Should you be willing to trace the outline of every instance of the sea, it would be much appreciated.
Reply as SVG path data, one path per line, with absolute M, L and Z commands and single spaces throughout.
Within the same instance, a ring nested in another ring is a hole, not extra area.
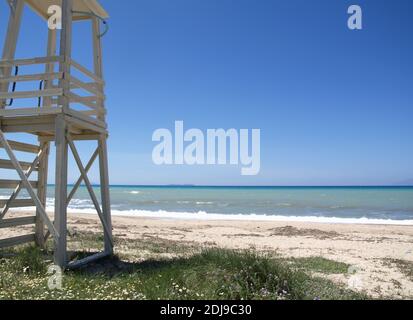
M 153 217 L 167 219 L 231 220 L 264 221 L 292 221 L 338 223 L 388 224 L 405 225 L 413 225 L 413 187 L 212 187 L 190 186 L 111 186 L 110 190 L 111 198 L 111 209 L 113 215 L 142 217 Z M 69 212 L 93 214 L 95 210 L 86 188 L 82 185 L 69 205 Z M 50 186 L 47 199 L 47 208 L 52 210 L 54 203 L 53 188 Z M 6 190 L 0 190 L 0 198 L 5 199 L 10 192 Z M 95 187 L 95 192 L 99 196 L 100 189 Z

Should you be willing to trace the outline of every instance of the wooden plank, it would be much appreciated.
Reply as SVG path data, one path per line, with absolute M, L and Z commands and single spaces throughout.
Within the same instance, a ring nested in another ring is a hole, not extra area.
M 13 189 L 17 187 L 21 181 L 19 180 L 13 180 L 1 179 L 0 182 L 0 189 Z M 30 183 L 33 188 L 37 188 L 38 184 L 37 181 L 30 181 Z
M 12 161 L 4 159 L 0 159 L 0 168 L 3 169 L 10 169 L 15 170 L 15 168 L 13 165 Z M 19 163 L 23 170 L 27 170 L 31 168 L 32 164 L 32 163 L 21 161 Z M 36 167 L 32 169 L 34 170 L 32 171 L 38 171 L 38 168 Z
M 70 130 L 69 131 L 75 135 L 78 136 L 84 135 L 89 136 L 94 136 L 97 134 L 107 134 L 107 133 L 106 129 L 99 126 L 93 125 L 92 123 L 80 120 L 73 117 L 66 117 L 67 121 L 69 125 Z M 74 132 L 77 130 L 81 130 L 81 132 Z M 82 139 L 85 140 L 91 140 L 89 139 Z M 81 139 L 76 139 L 79 140 L 83 140 Z
M 9 205 L 10 208 L 31 207 L 34 207 L 35 205 L 34 201 L 31 199 L 16 199 L 12 201 L 11 201 Z M 5 206 L 8 202 L 8 200 L 0 200 L 0 206 L 1 208 Z
M 24 152 L 37 154 L 40 150 L 39 146 L 26 143 L 19 142 L 10 140 L 8 140 L 10 146 L 13 150 L 18 151 Z M 2 144 L 1 146 L 0 144 L 0 148 L 3 148 Z
M 7 109 L 0 110 L 0 116 L 4 117 L 23 116 L 30 116 L 49 115 L 53 115 L 58 114 L 62 112 L 62 108 L 60 107 L 33 107 L 31 108 Z
M 0 63 L 0 67 L 8 67 L 19 66 L 30 65 L 41 64 L 52 63 L 56 63 L 61 61 L 61 57 L 59 56 L 50 56 L 46 57 L 39 57 L 27 59 L 7 60 L 1 60 Z
M 101 135 L 102 134 L 71 134 L 71 137 L 73 141 L 95 141 L 99 139 Z M 42 142 L 50 142 L 55 140 L 55 137 L 53 136 L 39 136 L 39 141 Z
M 4 239 L 0 240 L 0 248 L 6 248 L 24 244 L 32 242 L 36 241 L 35 240 L 35 234 L 29 234 L 31 235 L 27 235 L 10 238 L 8 239 Z
M 92 79 L 96 82 L 102 85 L 104 85 L 104 81 L 99 77 L 92 72 L 87 69 L 72 59 L 71 58 L 70 64 L 76 69 L 85 75 Z
M 85 116 L 95 116 L 104 115 L 106 114 L 106 110 L 101 108 L 100 110 L 94 110 L 76 111 L 78 112 Z
M 23 132 L 36 134 L 48 132 L 53 132 L 54 128 L 53 124 L 32 124 L 34 125 L 26 124 L 6 125 L 2 124 L 2 131 L 6 133 L 19 133 Z
M 0 92 L 0 99 L 25 99 L 30 98 L 45 97 L 60 96 L 63 94 L 63 90 L 60 88 L 56 88 L 58 89 L 52 89 L 40 90 L 32 91 L 10 92 Z
M 101 253 L 97 253 L 85 258 L 80 260 L 70 262 L 68 265 L 68 269 L 72 269 L 71 270 L 80 268 L 91 263 L 92 262 L 105 258 L 111 255 L 113 253 L 109 252 L 99 252 Z
M 83 97 L 76 94 L 72 92 L 71 91 L 69 95 L 70 103 L 77 103 L 82 104 L 88 107 L 95 109 L 99 109 L 101 107 L 96 103 L 97 99 L 96 96 L 87 96 Z
M 51 73 L 46 73 L 27 75 L 22 75 L 6 77 L 0 77 L 0 83 L 23 82 L 47 80 L 61 79 L 62 77 L 62 73 L 58 72 L 54 73 L 55 72 Z
M 105 129 L 107 127 L 106 123 L 95 118 L 90 117 L 92 116 L 85 115 L 80 111 L 69 109 L 66 113 L 71 116 L 76 118 L 82 121 L 88 122 L 88 123 Z
M 54 115 L 50 115 L 47 114 L 36 117 L 30 116 L 26 116 L 11 118 L 7 118 L 1 119 L 2 123 L 3 126 L 10 125 L 25 125 L 30 124 L 28 125 L 42 124 L 46 124 L 50 123 L 54 124 L 54 123 L 56 116 Z
M 92 94 L 98 97 L 98 98 L 105 99 L 105 97 L 102 91 L 100 90 L 99 89 L 97 84 L 93 82 L 91 83 L 86 83 L 78 79 L 72 75 L 70 77 L 71 85 L 71 89 L 82 89 L 86 91 L 88 91 Z
M 18 218 L 6 219 L 0 220 L 0 229 L 15 227 L 20 226 L 30 225 L 35 224 L 36 220 L 36 217 L 34 216 L 30 217 L 22 217 Z

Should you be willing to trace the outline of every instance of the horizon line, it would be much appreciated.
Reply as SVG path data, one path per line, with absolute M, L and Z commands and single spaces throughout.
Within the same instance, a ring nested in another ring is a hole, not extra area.
M 189 187 L 193 187 L 226 188 L 369 188 L 367 187 L 376 188 L 382 188 L 401 187 L 412 188 L 413 185 L 393 184 L 395 185 L 207 185 L 185 184 L 152 184 L 154 185 L 146 184 L 110 184 L 109 187 Z M 101 185 L 96 183 L 91 185 L 94 187 L 98 187 Z M 47 184 L 47 186 L 55 186 L 55 184 Z M 75 184 L 70 184 L 67 186 L 74 186 Z M 83 183 L 81 186 L 85 186 Z

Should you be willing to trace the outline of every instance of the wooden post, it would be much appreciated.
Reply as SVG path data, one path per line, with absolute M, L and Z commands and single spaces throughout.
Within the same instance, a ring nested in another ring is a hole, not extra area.
M 20 29 L 23 9 L 25 0 L 14 0 L 14 10 L 15 11 L 11 10 L 10 15 L 6 37 L 3 49 L 2 58 L 4 60 L 11 60 L 15 58 L 15 54 L 17 43 L 17 41 Z M 12 68 L 10 67 L 0 68 L 0 76 L 5 77 L 10 76 Z M 9 88 L 9 83 L 0 84 L 0 92 L 7 92 Z M 6 100 L 0 100 L 0 109 L 4 109 L 6 104 Z
M 105 251 L 109 254 L 113 254 L 112 223 L 111 218 L 110 195 L 109 189 L 110 187 L 108 171 L 107 139 L 106 135 L 102 135 L 98 141 L 99 155 L 100 180 L 101 194 L 102 208 L 106 223 L 110 231 L 109 234 L 105 232 Z M 94 72 L 99 78 L 103 79 L 102 47 L 101 45 L 100 30 L 100 22 L 98 18 L 92 17 L 92 24 L 93 47 L 94 61 Z M 98 115 L 99 120 L 105 121 L 105 114 Z M 104 100 L 99 98 L 98 102 L 104 109 Z M 100 89 L 103 93 L 103 86 L 97 83 Z
M 44 208 L 46 208 L 47 191 L 48 169 L 48 160 L 50 149 L 50 142 L 43 142 L 40 146 L 41 149 L 44 150 L 45 154 L 42 158 L 39 164 L 38 177 L 38 186 L 37 193 L 38 191 L 38 196 Z M 37 208 L 36 213 L 36 224 L 35 228 L 36 232 L 36 245 L 42 248 L 46 247 L 45 246 L 44 222 L 40 212 Z
M 38 179 L 38 196 L 44 207 L 46 208 L 47 192 L 48 170 L 48 164 L 50 149 L 50 142 L 42 142 L 39 147 L 46 152 L 39 164 Z M 44 226 L 44 222 L 39 211 L 37 209 L 36 214 L 36 243 L 39 247 L 43 248 L 45 247 Z M 56 30 L 50 30 L 50 28 L 48 32 L 47 55 L 48 57 L 56 55 Z M 54 70 L 54 63 L 46 64 L 45 73 L 52 73 Z M 51 97 L 43 97 L 43 107 L 51 106 Z M 44 89 L 51 89 L 53 86 L 53 80 L 46 80 L 44 84 Z
M 99 158 L 100 176 L 101 194 L 103 214 L 106 220 L 107 225 L 109 230 L 109 234 L 105 232 L 105 251 L 109 254 L 113 254 L 113 250 L 112 225 L 111 217 L 110 196 L 109 187 L 110 187 L 108 171 L 108 167 L 107 146 L 106 136 L 102 135 L 99 141 Z
M 54 239 L 55 241 L 55 245 L 54 260 L 55 264 L 63 268 L 67 265 L 67 196 L 67 180 L 68 158 L 67 127 L 63 114 L 56 117 L 56 131 L 55 135 L 56 147 L 56 166 L 55 189 L 55 227 L 59 233 L 59 237 Z
M 60 97 L 60 104 L 62 107 L 64 112 L 70 108 L 70 79 L 71 59 L 72 37 L 72 16 L 73 0 L 62 0 L 62 27 L 60 41 L 60 55 L 62 59 L 59 70 L 63 75 L 62 79 L 59 82 L 59 87 L 63 90 L 63 94 Z
M 100 20 L 96 17 L 92 17 L 92 34 L 93 40 L 92 38 L 93 47 L 94 73 L 101 79 L 103 79 L 103 71 L 102 54 L 102 50 L 100 34 Z M 104 109 L 104 99 L 99 99 L 98 97 L 97 102 Z M 103 91 L 103 85 L 99 83 L 95 83 L 101 93 Z M 97 119 L 104 121 L 105 119 L 105 114 L 99 114 Z
M 56 40 L 57 34 L 56 30 L 50 30 L 49 28 L 48 34 L 47 51 L 47 55 L 48 57 L 55 56 L 56 54 Z M 45 72 L 48 73 L 53 73 L 54 71 L 54 63 L 49 63 L 47 64 L 46 65 Z M 44 97 L 43 100 L 43 107 L 47 107 L 51 106 L 51 101 L 52 101 L 51 97 Z M 44 84 L 44 88 L 47 89 L 52 89 L 53 85 L 53 80 L 46 80 Z
M 55 241 L 55 246 L 54 263 L 63 268 L 67 266 L 68 261 L 67 252 L 67 181 L 68 159 L 67 125 L 64 114 L 57 116 L 55 127 L 56 159 L 55 197 L 55 225 L 60 236 Z M 63 73 L 63 77 L 59 82 L 59 87 L 63 90 L 63 94 L 60 98 L 60 103 L 65 113 L 70 107 L 70 70 L 72 38 L 72 16 L 73 0 L 62 0 L 62 27 L 60 39 L 60 55 L 62 59 L 59 70 Z

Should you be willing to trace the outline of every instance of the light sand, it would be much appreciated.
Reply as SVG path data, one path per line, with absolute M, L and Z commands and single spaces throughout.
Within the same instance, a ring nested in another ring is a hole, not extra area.
M 139 241 L 144 241 L 149 238 L 154 238 L 186 244 L 190 243 L 207 247 L 214 246 L 235 249 L 253 249 L 264 252 L 276 253 L 284 257 L 301 257 L 320 256 L 349 264 L 353 274 L 326 276 L 335 281 L 349 285 L 358 290 L 363 290 L 376 297 L 413 298 L 413 281 L 395 264 L 388 260 L 392 259 L 413 262 L 413 226 L 326 224 L 291 222 L 227 221 L 208 221 L 168 220 L 113 216 L 114 236 Z M 79 231 L 96 231 L 101 230 L 97 216 L 87 215 L 69 214 L 69 225 Z M 0 233 L 0 238 L 4 238 L 10 235 L 4 228 Z

